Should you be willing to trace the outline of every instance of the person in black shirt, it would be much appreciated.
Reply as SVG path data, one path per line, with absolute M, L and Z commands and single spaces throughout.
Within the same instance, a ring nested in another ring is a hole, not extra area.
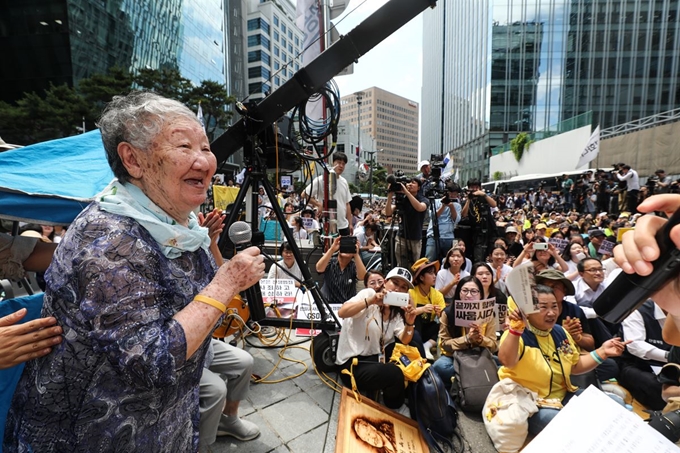
M 366 269 L 361 259 L 359 243 L 356 244 L 356 251 L 354 254 L 348 253 L 338 253 L 337 257 L 332 256 L 340 250 L 340 237 L 336 237 L 331 246 L 316 264 L 316 271 L 324 277 L 321 292 L 331 304 L 341 304 L 348 300 L 356 294 L 356 287 L 357 279 L 362 280 L 366 273 Z
M 396 239 L 395 248 L 396 261 L 398 266 L 408 268 L 421 257 L 422 245 L 422 232 L 423 224 L 427 210 L 429 207 L 429 201 L 420 193 L 421 179 L 414 177 L 405 184 L 400 184 L 402 190 L 398 193 L 404 197 L 398 196 L 394 206 L 392 204 L 396 193 L 389 191 L 387 197 L 385 212 L 387 216 L 391 216 L 396 209 L 399 213 L 401 218 L 401 222 L 399 232 Z
M 488 254 L 487 251 L 490 241 L 495 235 L 495 227 L 490 209 L 497 206 L 496 201 L 485 193 L 481 188 L 481 182 L 476 179 L 468 180 L 467 187 L 467 198 L 462 210 L 461 217 L 468 217 L 472 228 L 473 250 L 473 262 L 481 262 L 485 260 Z

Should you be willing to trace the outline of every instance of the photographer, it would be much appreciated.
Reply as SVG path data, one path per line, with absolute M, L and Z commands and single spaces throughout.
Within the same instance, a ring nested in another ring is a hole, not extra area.
M 388 189 L 385 211 L 386 216 L 392 216 L 395 208 L 401 216 L 401 227 L 396 239 L 395 253 L 398 266 L 408 268 L 420 258 L 422 246 L 422 227 L 429 202 L 420 192 L 421 182 L 420 178 L 414 177 L 405 183 L 401 182 L 393 183 Z M 399 190 L 395 190 L 398 186 Z M 393 207 L 393 199 L 395 204 Z
M 366 269 L 362 261 L 358 242 L 355 239 L 355 250 L 351 253 L 341 250 L 341 237 L 336 237 L 332 245 L 316 264 L 316 272 L 323 275 L 323 285 L 321 291 L 328 301 L 333 304 L 342 304 L 356 294 L 356 286 L 357 280 L 363 280 L 366 273 Z M 332 256 L 337 252 L 341 252 L 336 257 Z
M 662 194 L 669 193 L 671 187 L 672 181 L 670 177 L 666 175 L 665 170 L 660 169 L 655 172 L 656 178 L 656 189 L 653 194 Z
M 638 197 L 640 189 L 639 178 L 637 172 L 632 169 L 630 165 L 622 165 L 619 171 L 616 175 L 617 179 L 622 182 L 626 182 L 626 209 L 632 214 L 637 213 Z
M 446 254 L 451 247 L 454 237 L 454 230 L 461 217 L 462 208 L 459 201 L 460 187 L 454 183 L 449 183 L 446 188 L 446 195 L 441 199 L 434 199 L 438 225 L 439 239 L 439 256 L 437 256 L 436 239 L 434 233 L 434 219 L 430 221 L 427 232 L 426 255 L 429 261 L 440 261 Z
M 481 188 L 481 182 L 476 179 L 468 180 L 467 189 L 467 198 L 461 213 L 461 217 L 468 217 L 472 228 L 473 256 L 473 262 L 480 262 L 485 260 L 488 254 L 487 251 L 490 239 L 494 236 L 495 226 L 492 221 L 492 217 L 490 209 L 496 207 L 496 201 L 485 193 Z

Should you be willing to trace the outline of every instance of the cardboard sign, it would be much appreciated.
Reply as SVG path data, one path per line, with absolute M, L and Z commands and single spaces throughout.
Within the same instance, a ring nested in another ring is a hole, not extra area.
M 454 303 L 455 325 L 462 327 L 470 327 L 471 324 L 476 324 L 480 326 L 487 324 L 494 321 L 494 316 L 495 298 L 491 298 L 487 299 L 474 301 L 463 301 L 457 300 L 452 303 Z
M 613 250 L 616 245 L 616 243 L 605 240 L 606 241 L 603 241 L 597 252 L 598 254 L 605 255 L 613 255 Z
M 569 240 L 558 238 L 551 238 L 547 241 L 551 244 L 553 244 L 560 254 L 563 253 L 569 243 Z
M 506 278 L 506 285 L 510 294 L 522 313 L 526 315 L 533 313 L 539 312 L 538 303 L 538 296 L 535 290 L 536 283 L 535 280 L 535 271 L 532 261 L 527 261 L 512 270 Z
M 495 314 L 496 318 L 499 328 L 505 323 L 507 315 L 508 308 L 507 304 L 496 304 L 495 307 Z
M 292 309 L 292 304 L 294 304 L 296 299 L 296 294 L 298 290 L 295 286 L 294 280 L 290 279 L 260 279 L 260 285 L 263 301 L 265 305 L 270 304 L 275 304 L 278 306 L 290 304 Z

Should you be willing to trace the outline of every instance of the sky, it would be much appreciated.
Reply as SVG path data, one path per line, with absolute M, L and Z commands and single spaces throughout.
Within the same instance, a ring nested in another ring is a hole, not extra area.
M 421 99 L 422 73 L 422 13 L 417 17 L 413 19 L 359 59 L 358 63 L 354 63 L 354 74 L 334 77 L 339 87 L 341 97 L 365 89 L 375 86 L 419 103 Z M 340 34 L 346 34 L 389 0 L 350 0 L 349 4 L 341 16 L 333 20 Z

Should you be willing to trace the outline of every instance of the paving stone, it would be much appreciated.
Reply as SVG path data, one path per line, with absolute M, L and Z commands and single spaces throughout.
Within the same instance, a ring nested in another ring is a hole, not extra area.
M 305 390 L 305 393 L 313 399 L 317 404 L 320 407 L 325 411 L 330 414 L 333 408 L 333 399 L 335 395 L 339 395 L 326 385 L 322 383 L 318 383 L 317 385 Z
M 285 443 L 323 424 L 328 422 L 329 418 L 329 414 L 323 410 L 316 404 L 314 400 L 304 393 L 298 393 L 283 400 L 267 407 L 260 412 Z
M 287 445 L 291 453 L 301 453 L 322 452 L 324 448 L 324 444 L 326 440 L 326 432 L 328 428 L 328 423 L 324 423 L 324 424 L 316 428 L 311 431 L 300 436 L 287 443 Z
M 251 384 L 250 389 L 250 393 L 248 397 L 254 408 L 258 410 L 281 401 L 291 396 L 301 392 L 301 390 L 290 380 L 273 384 Z M 267 380 L 277 380 L 284 377 L 281 373 L 276 371 Z

